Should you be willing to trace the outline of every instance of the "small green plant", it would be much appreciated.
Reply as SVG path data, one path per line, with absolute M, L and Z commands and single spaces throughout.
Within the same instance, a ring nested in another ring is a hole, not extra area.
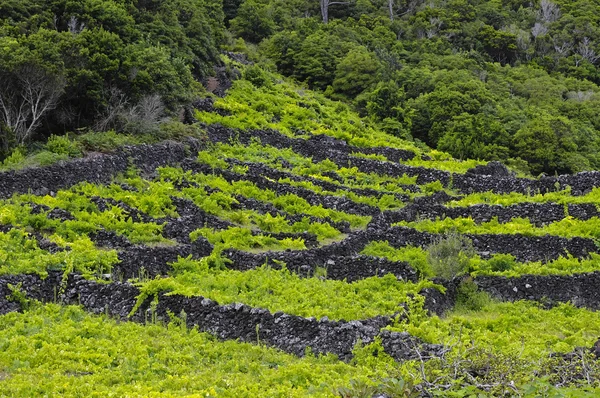
M 259 66 L 254 65 L 246 68 L 243 73 L 243 78 L 251 82 L 254 86 L 258 88 L 263 87 L 272 87 L 272 82 L 270 76 Z
M 2 169 L 9 169 L 16 168 L 25 161 L 26 157 L 25 152 L 27 151 L 22 147 L 17 147 L 13 149 L 9 156 L 6 157 L 2 163 Z
M 409 398 L 415 398 L 421 396 L 421 394 L 415 387 L 414 383 L 411 382 L 402 378 L 389 378 L 382 380 L 377 390 L 388 397 Z
M 428 194 L 432 194 L 439 191 L 443 190 L 443 186 L 441 182 L 439 181 L 435 181 L 423 185 L 422 188 L 423 192 Z
M 327 277 L 327 269 L 328 268 L 324 267 L 317 266 L 314 270 L 314 277 L 317 278 L 326 279 Z
M 18 303 L 20 306 L 21 311 L 25 311 L 29 309 L 31 304 L 31 300 L 27 296 L 26 292 L 22 291 L 22 282 L 19 282 L 17 285 L 7 284 L 10 294 L 6 296 L 7 301 Z
M 455 307 L 457 311 L 480 311 L 491 302 L 490 296 L 485 292 L 479 291 L 476 283 L 471 280 L 466 280 L 461 283 L 458 288 L 456 303 Z
M 467 272 L 469 267 L 470 261 L 476 254 L 471 240 L 467 237 L 454 232 L 450 232 L 444 236 L 437 239 L 427 247 L 427 260 L 434 274 L 439 277 L 448 280 Z
M 62 155 L 66 155 L 70 157 L 76 157 L 81 156 L 82 152 L 81 144 L 77 142 L 70 140 L 67 136 L 63 136 L 51 135 L 47 142 L 45 146 L 48 151 L 55 154 Z
M 487 260 L 491 270 L 495 272 L 500 272 L 507 271 L 513 268 L 516 264 L 516 259 L 513 255 L 509 254 L 494 254 L 491 259 Z
M 364 381 L 360 380 L 352 379 L 347 387 L 341 387 L 337 389 L 336 393 L 338 397 L 345 398 L 369 398 L 373 397 L 377 390 L 375 386 L 369 384 Z

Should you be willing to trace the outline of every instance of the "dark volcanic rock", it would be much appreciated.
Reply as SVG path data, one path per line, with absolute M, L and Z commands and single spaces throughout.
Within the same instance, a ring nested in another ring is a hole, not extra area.
M 472 174 L 489 176 L 499 178 L 509 178 L 514 176 L 508 169 L 505 165 L 497 161 L 492 161 L 485 165 L 479 165 L 466 171 L 467 174 Z

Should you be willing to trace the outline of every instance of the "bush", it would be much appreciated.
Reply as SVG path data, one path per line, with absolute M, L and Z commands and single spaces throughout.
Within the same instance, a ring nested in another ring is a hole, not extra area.
M 6 157 L 2 163 L 1 169 L 11 169 L 18 168 L 22 164 L 23 164 L 26 158 L 26 150 L 20 146 L 13 149 L 11 153 Z
M 77 142 L 71 141 L 67 136 L 63 136 L 51 135 L 47 142 L 45 146 L 46 150 L 52 153 L 59 155 L 66 155 L 70 157 L 77 157 L 82 155 L 82 150 L 81 145 Z
M 516 264 L 516 260 L 514 256 L 510 254 L 495 254 L 488 262 L 491 270 L 495 272 L 501 272 L 509 270 L 513 268 Z
M 195 126 L 191 125 L 187 125 L 178 121 L 173 120 L 169 120 L 164 122 L 159 125 L 160 134 L 159 135 L 161 139 L 165 139 L 182 140 L 187 137 L 201 137 L 201 131 Z
M 272 82 L 268 74 L 261 67 L 253 65 L 246 68 L 243 73 L 243 78 L 248 81 L 252 83 L 256 88 L 265 87 L 272 87 Z
M 435 275 L 441 278 L 450 279 L 467 272 L 469 267 L 470 261 L 476 254 L 475 250 L 470 239 L 455 232 L 451 232 L 444 237 L 439 238 L 427 247 L 427 259 L 430 266 Z
M 105 132 L 89 132 L 76 138 L 87 151 L 109 152 L 115 150 L 121 146 L 137 144 L 138 140 L 130 135 L 117 133 L 113 129 Z
M 470 280 L 461 283 L 458 288 L 456 303 L 455 309 L 459 311 L 480 311 L 491 302 L 491 298 L 486 292 L 478 291 L 478 287 L 476 283 Z

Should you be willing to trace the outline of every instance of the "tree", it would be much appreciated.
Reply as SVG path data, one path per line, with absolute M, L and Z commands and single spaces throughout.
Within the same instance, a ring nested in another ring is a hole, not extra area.
M 517 152 L 516 155 L 528 161 L 530 165 L 532 172 L 536 174 L 541 172 L 550 173 L 558 172 L 561 173 L 577 171 L 578 166 L 571 162 L 572 155 L 576 152 L 578 148 L 574 141 L 574 135 L 572 122 L 565 118 L 560 116 L 557 117 L 546 114 L 541 114 L 530 121 L 517 132 L 513 138 L 513 143 Z
M 338 1 L 324 0 L 320 0 L 320 6 L 323 23 L 327 24 L 329 20 L 329 7 L 332 5 L 346 5 L 351 3 L 348 1 Z
M 29 140 L 39 125 L 43 116 L 56 107 L 66 85 L 64 78 L 47 72 L 35 65 L 28 64 L 20 67 L 12 73 L 5 73 L 0 79 L 0 116 L 5 126 L 14 134 L 16 143 L 20 145 Z
M 231 29 L 238 35 L 251 42 L 257 43 L 266 38 L 272 35 L 277 27 L 273 19 L 272 12 L 272 8 L 268 2 L 257 0 L 245 0 L 241 5 L 237 11 L 237 16 L 230 21 Z
M 494 116 L 481 113 L 475 115 L 464 113 L 454 117 L 447 123 L 447 131 L 443 134 L 438 143 L 438 149 L 451 153 L 454 157 L 462 159 L 473 158 L 477 159 L 504 160 L 508 158 L 509 150 L 506 145 L 510 139 L 509 135 L 503 127 L 501 122 Z
M 351 43 L 345 42 L 335 35 L 332 35 L 322 31 L 317 31 L 309 36 L 303 41 L 299 50 L 294 53 L 294 59 L 295 67 L 294 74 L 300 80 L 306 81 L 311 88 L 317 88 L 325 90 L 327 86 L 332 84 L 334 79 L 336 68 L 339 61 L 352 45 Z
M 333 86 L 334 90 L 350 97 L 354 97 L 376 82 L 379 74 L 380 65 L 377 59 L 365 48 L 361 46 L 350 51 L 340 62 L 337 66 Z

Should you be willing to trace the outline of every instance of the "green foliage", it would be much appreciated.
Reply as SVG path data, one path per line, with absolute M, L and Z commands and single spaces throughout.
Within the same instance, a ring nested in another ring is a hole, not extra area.
M 575 5 L 563 2 L 526 3 L 518 2 L 508 5 L 497 2 L 468 3 L 460 1 L 424 6 L 407 3 L 371 3 L 359 1 L 343 7 L 330 6 L 330 23 L 320 24 L 319 10 L 305 3 L 283 6 L 274 1 L 262 1 L 259 9 L 272 11 L 274 26 L 269 26 L 270 37 L 264 37 L 258 53 L 267 59 L 283 74 L 305 82 L 312 88 L 323 90 L 329 97 L 349 99 L 381 129 L 399 137 L 411 136 L 461 159 L 472 158 L 492 160 L 521 159 L 530 163 L 534 173 L 572 172 L 595 169 L 600 165 L 598 156 L 600 119 L 594 112 L 599 99 L 598 48 L 600 30 L 596 28 L 598 5 L 580 1 Z
M 47 142 L 45 146 L 48 151 L 60 155 L 66 155 L 70 157 L 76 157 L 81 156 L 82 152 L 80 147 L 77 142 L 72 142 L 69 138 L 65 136 L 61 136 L 51 135 Z
M 393 314 L 399 310 L 399 304 L 405 301 L 409 295 L 415 294 L 424 288 L 436 286 L 430 282 L 413 283 L 399 281 L 391 273 L 381 277 L 372 277 L 349 283 L 343 281 L 323 279 L 317 275 L 310 278 L 303 278 L 291 272 L 283 265 L 280 270 L 266 266 L 246 271 L 229 270 L 212 266 L 205 260 L 178 259 L 172 277 L 140 282 L 141 294 L 138 298 L 138 304 L 162 291 L 187 296 L 201 296 L 209 298 L 221 304 L 226 304 L 242 302 L 253 307 L 267 308 L 272 312 L 280 311 L 305 317 L 356 320 L 384 314 Z
M 516 260 L 514 256 L 509 254 L 494 254 L 488 262 L 490 269 L 495 272 L 501 272 L 511 270 L 516 264 Z
M 117 255 L 114 250 L 109 251 L 97 249 L 89 239 L 84 237 L 75 238 L 68 242 L 57 235 L 52 235 L 48 239 L 60 247 L 70 249 L 53 253 L 39 248 L 37 241 L 26 232 L 20 229 L 14 228 L 5 233 L 0 233 L 0 274 L 13 274 L 36 273 L 42 276 L 46 276 L 48 270 L 67 270 L 71 272 L 78 272 L 88 277 L 97 277 L 110 272 L 112 265 L 118 261 Z
M 2 33 L 0 43 L 0 74 L 4 85 L 2 99 L 8 108 L 18 111 L 35 129 L 42 121 L 48 132 L 62 132 L 84 127 L 113 125 L 115 114 L 142 114 L 147 111 L 140 108 L 145 97 L 158 95 L 170 111 L 175 111 L 182 101 L 188 101 L 201 90 L 194 77 L 205 77 L 212 72 L 212 65 L 219 63 L 218 47 L 223 35 L 223 14 L 221 5 L 211 0 L 145 2 L 135 3 L 106 0 L 88 0 L 77 3 L 65 0 L 60 0 L 47 4 L 38 0 L 21 2 L 15 11 L 3 13 L 0 22 Z M 31 76 L 31 69 L 44 78 L 45 87 L 38 85 L 33 91 L 52 86 L 52 90 L 32 101 L 26 98 L 24 83 Z M 3 111 L 0 121 L 14 130 L 13 116 Z M 45 108 L 48 103 L 52 105 L 39 117 L 24 109 Z M 21 138 L 17 133 L 17 145 L 32 137 L 31 133 Z M 58 101 L 47 101 L 55 92 L 59 95 Z M 3 135 L 0 139 L 7 146 L 11 138 Z M 29 102 L 37 104 L 31 108 L 22 107 Z M 9 90 L 23 89 L 9 95 Z
M 265 86 L 269 87 L 272 83 L 271 78 L 264 70 L 257 66 L 251 66 L 244 69 L 243 75 L 244 79 L 252 83 L 255 87 L 259 88 Z
M 458 313 L 468 311 L 480 311 L 488 305 L 489 305 L 491 301 L 490 297 L 486 292 L 478 291 L 478 286 L 471 280 L 465 280 L 458 286 L 455 310 Z
M 230 21 L 230 26 L 233 32 L 248 41 L 257 43 L 273 34 L 277 27 L 273 17 L 273 10 L 268 1 L 254 0 L 243 0 L 237 10 L 236 17 Z
M 434 275 L 430 267 L 427 257 L 427 253 L 422 249 L 418 247 L 408 246 L 396 249 L 390 246 L 388 242 L 373 241 L 366 245 L 361 254 L 378 257 L 386 258 L 392 261 L 404 261 L 411 265 L 414 269 L 418 271 L 421 276 L 426 278 Z
M 297 357 L 266 346 L 232 341 L 220 341 L 195 329 L 187 330 L 174 321 L 166 326 L 149 324 L 141 325 L 131 322 L 118 322 L 105 316 L 90 315 L 77 306 L 36 305 L 25 314 L 13 313 L 1 316 L 2 327 L 0 337 L 5 346 L 0 355 L 1 376 L 0 395 L 23 397 L 51 395 L 57 392 L 66 397 L 102 395 L 169 396 L 188 395 L 191 390 L 202 396 L 216 396 L 235 397 L 247 395 L 301 397 L 306 395 L 332 397 L 335 389 L 349 383 L 351 379 L 366 380 L 385 377 L 385 369 L 359 364 L 349 365 L 330 355 Z
M 445 279 L 451 279 L 467 272 L 470 263 L 470 259 L 475 255 L 475 251 L 473 247 L 472 242 L 468 237 L 459 234 L 454 231 L 444 236 L 439 238 L 433 243 L 427 247 L 427 259 L 434 274 L 439 277 Z
M 18 168 L 23 164 L 26 158 L 25 151 L 22 147 L 16 147 L 11 151 L 10 155 L 6 157 L 2 163 L 2 169 L 4 170 Z
M 548 234 L 566 237 L 573 237 L 577 236 L 597 239 L 600 238 L 600 233 L 598 229 L 600 226 L 600 219 L 593 217 L 587 220 L 574 219 L 570 215 L 561 220 L 538 227 L 534 226 L 527 218 L 514 218 L 505 223 L 500 223 L 497 217 L 493 217 L 491 221 L 477 224 L 472 218 L 448 218 L 433 220 L 426 220 L 411 222 L 400 222 L 396 224 L 411 227 L 424 231 L 435 233 L 443 233 L 455 231 L 461 234 L 466 233 L 483 234 L 487 233 L 504 234 L 522 234 L 528 236 L 543 236 Z
M 10 292 L 10 294 L 6 296 L 6 299 L 11 302 L 15 302 L 19 304 L 22 311 L 25 311 L 29 309 L 31 304 L 31 300 L 27 296 L 26 292 L 22 291 L 22 282 L 19 282 L 17 285 L 7 284 L 7 287 Z
M 103 132 L 90 132 L 77 137 L 77 141 L 80 142 L 84 149 L 88 151 L 110 152 L 122 146 L 134 144 L 138 143 L 136 139 L 129 135 L 118 133 L 113 130 L 109 131 Z
M 377 80 L 380 67 L 378 61 L 375 56 L 370 53 L 363 47 L 359 47 L 350 51 L 337 65 L 333 85 L 335 91 L 350 97 L 357 95 L 374 84 Z

